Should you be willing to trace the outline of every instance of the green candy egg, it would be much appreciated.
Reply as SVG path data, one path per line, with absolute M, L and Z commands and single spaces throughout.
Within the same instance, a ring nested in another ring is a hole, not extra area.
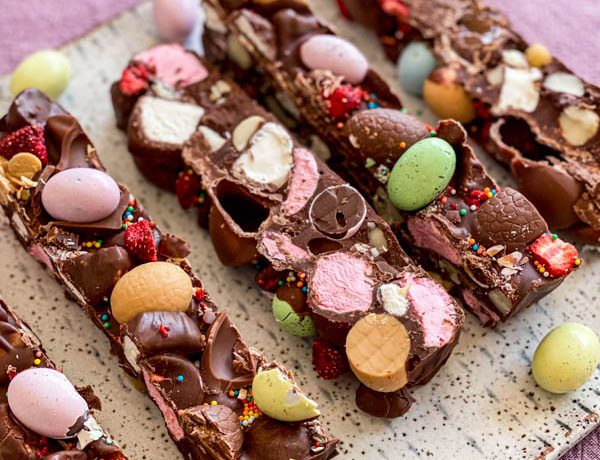
M 532 363 L 532 370 L 533 376 L 538 385 L 547 391 L 554 393 L 565 393 L 575 390 L 586 382 L 591 376 L 600 361 L 600 340 L 594 331 L 587 326 L 577 323 L 566 323 L 550 331 L 539 344 L 535 352 Z
M 41 50 L 33 53 L 26 57 L 18 66 L 12 74 L 10 85 L 10 89 L 13 97 L 25 89 L 30 87 L 34 87 L 44 92 L 52 99 L 57 99 L 66 88 L 71 77 L 71 66 L 67 57 L 61 52 L 53 50 Z
M 387 189 L 391 202 L 399 209 L 403 211 L 413 211 L 423 208 L 434 200 L 448 186 L 456 168 L 456 156 L 453 148 L 447 141 L 434 137 L 421 140 L 409 147 L 397 161 L 393 168 L 387 184 Z
M 287 301 L 281 300 L 275 295 L 272 304 L 272 309 L 276 320 L 285 331 L 295 336 L 304 337 L 312 337 L 318 335 L 312 319 L 308 315 L 304 316 L 298 315 Z

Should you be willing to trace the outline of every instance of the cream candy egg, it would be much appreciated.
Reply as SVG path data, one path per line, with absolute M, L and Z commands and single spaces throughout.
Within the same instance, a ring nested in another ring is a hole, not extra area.
M 328 70 L 337 75 L 343 76 L 347 82 L 354 84 L 362 83 L 368 71 L 369 67 L 368 63 L 365 57 L 354 45 L 347 41 L 336 36 L 327 34 L 322 34 L 313 36 L 303 43 L 300 49 L 300 55 L 303 63 L 309 68 L 315 70 Z
M 20 423 L 40 435 L 56 439 L 65 439 L 78 434 L 72 429 L 87 417 L 89 410 L 87 403 L 76 390 L 69 380 L 61 373 L 55 370 L 47 368 L 31 368 L 16 375 L 9 384 L 7 394 L 8 403 L 11 411 Z
M 199 6 L 197 0 L 154 0 L 153 5 L 154 18 L 157 30 L 161 38 L 170 41 L 182 41 L 186 40 L 193 30 L 199 18 Z
M 89 223 L 98 221 L 111 215 L 119 205 L 120 197 L 120 190 L 116 182 L 108 175 L 102 171 L 90 168 L 73 168 L 57 173 L 49 179 L 42 192 L 42 203 L 46 211 L 56 220 L 78 223 Z
M 18 66 L 12 74 L 10 85 L 11 94 L 15 96 L 25 89 L 31 87 L 35 87 L 48 95 L 51 99 L 57 99 L 67 87 L 72 73 L 70 61 L 64 53 L 54 50 L 42 50 L 31 54 L 24 59 Z

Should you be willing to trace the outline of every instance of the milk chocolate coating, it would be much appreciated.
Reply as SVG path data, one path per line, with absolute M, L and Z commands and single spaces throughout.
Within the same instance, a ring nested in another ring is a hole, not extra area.
M 19 93 L 9 108 L 8 112 L 0 122 L 0 131 L 14 131 L 29 125 L 36 125 L 45 126 L 47 119 L 55 115 L 64 114 L 65 112 L 61 107 L 53 103 L 45 94 L 38 90 L 33 88 L 28 88 Z
M 187 242 L 178 236 L 171 234 L 164 234 L 161 238 L 157 248 L 158 254 L 165 258 L 176 259 L 184 259 L 192 252 Z
M 201 374 L 207 389 L 225 392 L 251 385 L 256 371 L 254 358 L 242 340 L 238 330 L 229 320 L 228 314 L 224 312 L 219 314 L 207 333 L 207 343 L 201 361 Z
M 383 393 L 370 389 L 361 383 L 356 391 L 356 403 L 359 408 L 365 412 L 376 417 L 385 418 L 397 418 L 407 412 L 414 400 L 404 389 L 389 393 Z
M 239 457 L 242 446 L 244 435 L 240 427 L 238 415 L 228 407 L 220 405 L 199 405 L 181 412 L 180 414 L 184 427 L 187 423 L 194 431 L 198 437 L 203 448 L 207 450 L 212 457 L 227 460 L 235 460 Z
M 150 373 L 152 379 L 161 390 L 165 397 L 179 408 L 183 409 L 201 404 L 204 397 L 202 380 L 199 370 L 187 359 L 177 355 L 171 354 L 161 354 L 149 358 L 139 363 Z M 184 377 L 181 381 L 177 379 L 180 376 Z
M 47 142 L 50 158 L 58 157 L 59 161 L 56 165 L 56 169 L 60 171 L 71 168 L 79 168 L 88 166 L 88 146 L 91 147 L 91 142 L 75 118 L 69 115 L 66 114 L 53 116 L 48 118 L 46 125 Z
M 364 198 L 353 188 L 348 186 L 333 186 L 322 191 L 314 200 L 311 206 L 309 215 L 312 223 L 316 229 L 326 236 L 337 239 L 349 237 L 353 235 L 363 222 L 366 215 L 366 206 Z
M 127 323 L 127 333 L 134 341 L 144 356 L 162 353 L 171 353 L 187 355 L 201 352 L 204 347 L 204 338 L 198 326 L 186 313 L 178 312 L 149 312 L 139 314 L 132 320 Z
M 495 197 L 484 202 L 475 213 L 473 231 L 474 239 L 487 247 L 500 244 L 505 246 L 508 253 L 522 248 L 548 230 L 546 223 L 534 206 L 520 193 L 513 189 L 507 188 L 500 191 Z
M 405 143 L 404 150 L 420 140 L 429 137 L 429 133 L 424 124 L 413 117 L 397 110 L 387 109 L 374 109 L 359 112 L 348 121 L 347 128 L 352 140 L 362 152 L 364 157 L 369 157 L 379 164 L 393 163 L 397 160 L 400 143 Z
M 303 314 L 307 312 L 307 301 L 306 303 L 307 296 L 301 289 L 296 286 L 285 285 L 276 290 L 276 297 L 280 300 L 288 303 L 292 308 L 296 314 Z
M 42 457 L 42 460 L 87 460 L 88 458 L 87 454 L 83 452 L 71 451 L 61 451 Z
M 13 460 L 31 460 L 35 459 L 34 454 L 26 441 L 33 440 L 34 434 L 17 423 L 12 417 L 7 403 L 4 402 L 0 404 L 0 458 L 4 458 Z
M 93 305 L 99 305 L 102 301 L 104 297 L 108 297 L 117 281 L 131 268 L 132 262 L 127 252 L 124 248 L 117 246 L 113 246 L 99 249 L 95 252 L 83 254 L 66 260 L 60 263 L 60 268 L 81 291 L 88 301 Z

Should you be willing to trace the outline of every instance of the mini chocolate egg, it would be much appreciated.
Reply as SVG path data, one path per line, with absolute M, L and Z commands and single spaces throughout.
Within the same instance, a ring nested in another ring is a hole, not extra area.
M 74 168 L 65 170 L 54 175 L 49 179 L 42 191 L 42 203 L 46 211 L 56 220 L 78 223 L 86 223 L 95 222 L 110 216 L 118 206 L 120 199 L 120 190 L 117 184 L 109 175 L 102 171 L 90 168 Z
M 153 5 L 153 13 L 156 26 L 159 35 L 163 40 L 181 42 L 186 40 L 193 30 L 199 18 L 199 5 L 197 0 L 154 0 Z
M 403 211 L 413 211 L 423 208 L 434 200 L 448 185 L 456 169 L 456 157 L 453 147 L 444 140 L 436 137 L 432 137 L 419 141 L 408 148 L 395 164 L 388 179 L 387 190 L 391 201 L 397 208 Z
M 540 343 L 535 352 L 532 363 L 532 374 L 538 385 L 547 391 L 554 393 L 566 393 L 574 390 L 581 386 L 590 378 L 600 361 L 600 341 L 597 334 L 590 328 L 582 324 L 576 323 L 565 323 L 551 330 Z
M 278 368 L 268 370 L 257 373 L 253 380 L 252 391 L 254 401 L 261 411 L 274 419 L 286 422 L 297 422 L 310 419 L 316 417 L 320 414 L 317 403 L 309 398 Z
M 71 77 L 71 65 L 69 60 L 64 53 L 54 50 L 41 50 L 33 53 L 26 57 L 16 68 L 11 77 L 10 87 L 11 93 L 14 97 L 26 88 L 35 87 L 48 95 L 51 99 L 57 99 L 66 88 Z
M 454 119 L 462 123 L 467 123 L 473 119 L 476 114 L 474 106 L 471 98 L 457 81 L 456 71 L 450 67 L 440 67 L 433 70 L 423 85 L 423 98 L 432 111 L 441 118 L 446 119 Z
M 302 61 L 309 69 L 318 70 L 328 70 L 336 75 L 343 76 L 347 82 L 354 84 L 358 84 L 362 82 L 368 72 L 369 66 L 367 60 L 360 50 L 348 41 L 333 35 L 327 34 L 322 34 L 313 36 L 304 42 L 300 48 L 300 54 Z
M 71 383 L 63 374 L 55 370 L 47 368 L 31 368 L 17 374 L 9 384 L 7 392 L 8 403 L 11 411 L 19 422 L 31 430 L 41 435 L 56 439 L 65 439 L 76 435 L 72 430 L 82 418 L 86 417 L 89 411 L 88 405 Z
M 307 312 L 303 314 L 301 310 L 306 310 L 306 295 L 302 292 L 300 288 L 283 286 L 277 292 L 272 301 L 272 309 L 277 323 L 287 332 L 293 335 L 301 337 L 312 337 L 318 335 L 314 324 Z
M 525 52 L 526 57 L 529 64 L 534 67 L 542 67 L 547 65 L 551 63 L 553 58 L 551 52 L 544 45 L 537 43 L 529 45 Z
M 436 59 L 429 45 L 424 42 L 410 42 L 404 49 L 397 63 L 397 68 L 400 81 L 404 89 L 409 93 L 420 96 L 423 92 L 423 84 L 429 75 L 436 66 Z

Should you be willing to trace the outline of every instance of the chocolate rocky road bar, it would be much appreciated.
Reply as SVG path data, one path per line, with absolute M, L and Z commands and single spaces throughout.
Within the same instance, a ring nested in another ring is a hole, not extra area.
M 493 326 L 547 295 L 580 263 L 576 248 L 548 233 L 548 226 L 534 206 L 520 193 L 510 188 L 500 190 L 466 143 L 466 135 L 459 123 L 451 120 L 442 121 L 435 129 L 400 111 L 400 103 L 387 86 L 368 65 L 366 58 L 350 43 L 335 36 L 315 18 L 302 1 L 240 2 L 206 0 L 207 21 L 204 39 L 208 57 L 219 62 L 252 91 L 264 91 L 271 102 L 281 101 L 278 112 L 285 111 L 290 124 L 317 135 L 329 147 L 330 165 L 351 180 L 373 204 L 375 208 L 392 226 L 403 245 L 423 266 L 440 274 L 450 285 L 451 292 L 462 300 L 484 325 Z
M 163 414 L 169 433 L 185 457 L 191 459 L 301 459 L 324 460 L 335 455 L 337 441 L 324 433 L 319 422 L 317 405 L 305 396 L 295 384 L 292 375 L 279 364 L 268 362 L 260 352 L 247 346 L 226 312 L 219 312 L 186 260 L 190 251 L 185 241 L 173 235 L 162 233 L 125 185 L 117 185 L 104 169 L 92 144 L 76 120 L 38 90 L 28 89 L 17 96 L 6 115 L 0 121 L 0 176 L 2 205 L 19 239 L 28 252 L 50 271 L 108 338 L 124 369 L 142 383 Z
M 474 0 L 434 0 L 425 2 L 409 0 L 337 0 L 346 15 L 374 30 L 380 38 L 390 59 L 396 61 L 407 45 L 416 42 L 426 42 L 439 62 L 426 81 L 425 100 L 440 116 L 459 116 L 474 137 L 495 159 L 509 166 L 521 192 L 536 205 L 553 229 L 569 229 L 576 238 L 589 244 L 600 244 L 600 176 L 599 89 L 578 77 L 547 52 L 540 52 L 538 46 L 530 47 L 514 30 L 506 17 L 483 2 Z
M 93 410 L 101 410 L 101 403 L 90 386 L 75 388 L 49 358 L 40 340 L 31 329 L 0 297 L 0 348 L 2 352 L 0 359 L 0 459 L 12 460 L 126 460 L 125 455 L 111 437 L 106 434 L 93 418 Z
M 112 91 L 117 118 L 126 121 L 130 148 L 147 169 L 159 168 L 162 159 L 158 152 L 178 149 L 190 169 L 179 176 L 176 187 L 180 201 L 186 208 L 196 203 L 221 262 L 234 267 L 259 261 L 258 284 L 275 295 L 273 307 L 276 318 L 287 332 L 304 337 L 319 336 L 313 343 L 313 362 L 320 377 L 335 379 L 350 367 L 360 382 L 355 396 L 358 407 L 375 416 L 392 418 L 404 414 L 413 402 L 408 389 L 427 382 L 447 360 L 458 339 L 464 315 L 457 303 L 404 253 L 390 227 L 371 208 L 357 190 L 346 183 L 313 154 L 295 142 L 283 126 L 236 85 L 196 56 L 177 45 L 161 45 L 135 55 Z M 174 75 L 182 77 L 185 83 L 168 80 Z

